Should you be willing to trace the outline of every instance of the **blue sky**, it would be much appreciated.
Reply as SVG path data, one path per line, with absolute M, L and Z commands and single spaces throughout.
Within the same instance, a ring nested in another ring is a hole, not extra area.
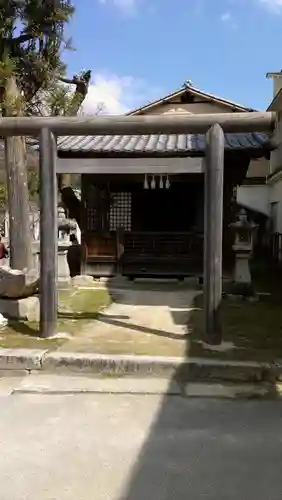
M 65 54 L 70 75 L 82 69 L 92 69 L 93 79 L 87 102 L 89 109 L 102 101 L 109 112 L 121 112 L 166 94 L 178 88 L 189 78 L 196 87 L 215 94 L 258 109 L 266 109 L 272 97 L 272 82 L 264 77 L 268 71 L 279 71 L 282 67 L 282 0 L 77 0 L 73 0 L 77 10 L 68 29 L 77 51 Z

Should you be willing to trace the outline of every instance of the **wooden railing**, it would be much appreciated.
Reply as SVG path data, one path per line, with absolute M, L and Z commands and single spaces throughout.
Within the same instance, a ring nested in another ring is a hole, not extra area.
M 197 275 L 202 272 L 203 262 L 203 235 L 187 232 L 176 232 L 172 233 L 164 232 L 130 232 L 124 234 L 124 254 L 122 260 L 122 266 L 124 274 L 133 275 L 175 275 L 179 276 L 195 274 Z
M 203 255 L 203 235 L 189 232 L 129 232 L 124 234 L 124 240 L 125 256 L 150 256 L 155 258 L 168 257 L 174 258 L 183 257 L 188 257 L 192 255 Z

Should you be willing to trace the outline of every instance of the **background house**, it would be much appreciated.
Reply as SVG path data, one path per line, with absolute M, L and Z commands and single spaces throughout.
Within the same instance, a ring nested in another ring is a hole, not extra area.
M 277 112 L 277 117 L 276 138 L 278 142 L 278 146 L 271 154 L 270 163 L 270 167 L 267 179 L 268 195 L 268 207 L 270 219 L 270 231 L 273 233 L 282 233 L 282 71 L 280 72 L 270 73 L 266 74 L 268 78 L 272 78 L 273 82 L 273 99 L 268 108 L 268 110 Z

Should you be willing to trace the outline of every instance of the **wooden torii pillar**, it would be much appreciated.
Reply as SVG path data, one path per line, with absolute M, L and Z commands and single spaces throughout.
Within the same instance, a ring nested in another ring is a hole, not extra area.
M 49 338 L 56 333 L 58 300 L 57 293 L 57 264 L 58 260 L 57 251 L 57 237 L 58 233 L 57 226 L 57 185 L 56 170 L 55 166 L 56 162 L 56 143 L 53 135 L 48 127 L 41 129 L 39 138 L 40 150 L 40 336 Z
M 222 339 L 222 327 L 220 314 L 222 295 L 222 241 L 223 219 L 223 196 L 224 174 L 224 133 L 222 128 L 218 124 L 214 124 L 208 131 L 206 135 L 205 187 L 204 248 L 204 305 L 206 342 L 213 345 L 220 344 Z

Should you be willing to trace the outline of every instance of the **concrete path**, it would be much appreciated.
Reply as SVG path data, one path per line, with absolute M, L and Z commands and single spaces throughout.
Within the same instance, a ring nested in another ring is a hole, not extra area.
M 282 404 L 278 402 L 232 401 L 205 399 L 192 399 L 175 396 L 160 395 L 100 394 L 20 394 L 7 395 L 0 391 L 0 441 L 1 445 L 0 468 L 1 500 L 188 500 L 206 499 L 211 500 L 281 500 L 282 439 L 281 434 Z
M 105 352 L 129 354 L 141 354 L 181 356 L 185 355 L 188 320 L 194 298 L 198 292 L 190 287 L 175 283 L 170 285 L 163 284 L 142 286 L 133 284 L 129 287 L 118 291 L 109 289 L 115 301 L 109 308 L 99 315 L 98 319 L 88 324 L 86 328 L 70 342 L 64 344 L 63 349 L 70 351 L 87 351 L 92 348 L 96 352 Z

